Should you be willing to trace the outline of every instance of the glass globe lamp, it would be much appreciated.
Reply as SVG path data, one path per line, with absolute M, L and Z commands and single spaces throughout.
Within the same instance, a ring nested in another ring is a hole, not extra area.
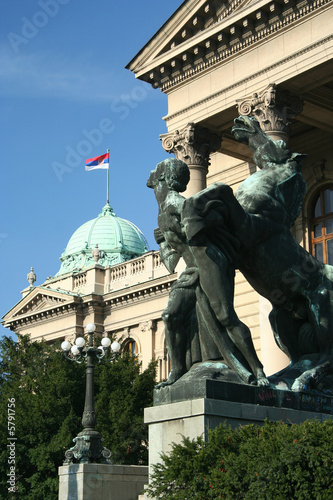
M 111 340 L 107 337 L 103 337 L 101 341 L 101 345 L 106 348 L 109 348 L 111 344 Z
M 116 341 L 115 341 L 111 344 L 111 348 L 112 352 L 117 353 L 120 351 L 121 347 L 121 345 Z
M 71 349 L 71 345 L 69 341 L 63 341 L 61 345 L 61 349 L 65 352 L 67 352 Z
M 76 346 L 78 345 L 75 345 L 71 347 L 71 351 L 74 356 L 78 356 L 80 353 L 80 351 L 78 347 Z
M 88 323 L 86 326 L 86 331 L 87 329 L 88 333 L 93 333 L 96 329 L 96 325 L 93 323 Z
M 83 337 L 78 337 L 75 341 L 76 346 L 79 348 L 83 348 L 85 344 L 85 341 Z

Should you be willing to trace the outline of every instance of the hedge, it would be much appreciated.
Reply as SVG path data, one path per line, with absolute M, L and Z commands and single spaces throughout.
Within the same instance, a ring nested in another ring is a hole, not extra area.
M 212 499 L 235 500 L 241 499 L 252 500 L 333 500 L 333 420 L 328 420 L 322 423 L 317 420 L 311 420 L 298 425 L 290 425 L 280 422 L 275 423 L 266 421 L 262 427 L 251 425 L 242 426 L 235 430 L 224 424 L 209 433 L 208 443 L 201 437 L 193 440 L 183 437 L 180 444 L 173 443 L 170 453 L 161 455 L 162 462 L 153 466 L 153 472 L 147 492 L 151 498 L 167 500 L 205 500 Z

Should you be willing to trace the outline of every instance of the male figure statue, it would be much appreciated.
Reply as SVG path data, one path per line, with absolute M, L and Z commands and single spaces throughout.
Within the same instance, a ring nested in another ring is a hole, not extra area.
M 264 374 L 262 366 L 256 354 L 248 327 L 240 321 L 233 307 L 234 279 L 234 270 L 233 259 L 237 251 L 237 240 L 223 229 L 224 218 L 227 214 L 225 207 L 216 195 L 217 185 L 208 188 L 190 198 L 186 199 L 178 193 L 185 191 L 189 178 L 189 171 L 187 166 L 184 162 L 171 158 L 159 163 L 149 176 L 147 186 L 154 189 L 159 208 L 158 219 L 159 230 L 155 231 L 155 236 L 160 246 L 162 259 L 168 269 L 172 272 L 180 257 L 182 256 L 188 268 L 197 270 L 200 287 L 211 311 L 219 324 L 223 326 L 232 342 L 244 357 L 258 385 L 268 385 L 269 383 Z M 244 380 L 248 381 L 247 372 L 244 367 L 228 348 L 228 343 L 223 342 L 220 351 L 223 358 L 227 360 L 229 367 L 237 371 Z M 172 336 L 172 332 L 168 332 L 167 323 L 165 322 L 168 349 L 172 365 L 174 356 L 172 343 L 168 341 L 168 336 Z M 171 384 L 182 375 L 181 370 L 178 366 L 177 373 L 173 373 L 167 383 Z M 201 214 L 198 218 L 198 206 Z M 214 338 L 215 343 L 219 343 L 218 339 Z

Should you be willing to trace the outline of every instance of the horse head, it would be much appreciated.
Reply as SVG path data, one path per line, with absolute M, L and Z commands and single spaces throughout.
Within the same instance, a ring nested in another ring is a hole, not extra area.
M 254 118 L 247 116 L 240 116 L 234 119 L 235 124 L 232 128 L 232 132 L 235 137 L 238 141 L 243 143 L 248 144 L 254 140 L 258 142 L 264 140 L 264 133 L 261 129 L 258 121 Z
M 275 141 L 268 136 L 260 127 L 259 123 L 255 118 L 247 116 L 239 116 L 234 121 L 235 124 L 231 130 L 236 139 L 240 142 L 247 144 L 250 150 L 254 153 L 253 158 L 259 168 L 263 168 L 272 164 L 282 164 L 292 157 L 291 153 L 288 149 L 286 143 L 282 140 Z

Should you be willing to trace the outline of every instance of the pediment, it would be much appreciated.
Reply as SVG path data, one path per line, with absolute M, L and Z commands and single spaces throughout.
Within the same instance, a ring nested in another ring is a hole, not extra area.
M 240 10 L 253 3 L 258 3 L 252 0 L 214 0 L 210 1 L 204 0 L 189 0 L 181 5 L 169 19 L 132 60 L 126 67 L 131 70 L 134 71 L 152 61 L 160 58 L 165 54 L 175 51 L 188 44 L 189 39 L 195 40 L 214 28 L 225 19 L 230 17 Z
M 38 294 L 36 297 L 27 304 L 20 310 L 20 314 L 24 314 L 31 313 L 44 310 L 57 305 L 63 304 L 67 301 L 58 297 L 50 296 L 46 296 L 42 294 Z
M 37 288 L 33 288 L 30 292 L 11 309 L 3 318 L 5 322 L 11 319 L 15 319 L 19 317 L 25 317 L 37 313 L 61 306 L 72 301 L 73 297 L 62 292 L 53 291 L 49 291 L 45 289 Z
M 158 57 L 175 49 L 180 48 L 190 40 L 195 42 L 208 34 L 225 20 L 231 18 L 239 11 L 243 9 L 247 6 L 255 2 L 252 0 L 217 0 L 210 2 L 204 1 L 194 2 L 197 4 L 192 11 L 187 10 L 182 23 L 177 22 L 170 32 L 169 36 L 163 45 L 157 48 L 154 57 Z
M 155 88 L 160 87 L 163 91 L 208 67 L 221 62 L 241 50 L 246 49 L 253 44 L 265 43 L 265 38 L 276 35 L 278 31 L 284 29 L 293 23 L 301 21 L 304 16 L 310 15 L 328 0 L 308 0 L 306 9 L 291 0 L 278 1 L 270 0 L 203 0 L 187 0 L 182 4 L 130 62 L 126 68 L 135 73 L 136 77 L 152 84 Z

